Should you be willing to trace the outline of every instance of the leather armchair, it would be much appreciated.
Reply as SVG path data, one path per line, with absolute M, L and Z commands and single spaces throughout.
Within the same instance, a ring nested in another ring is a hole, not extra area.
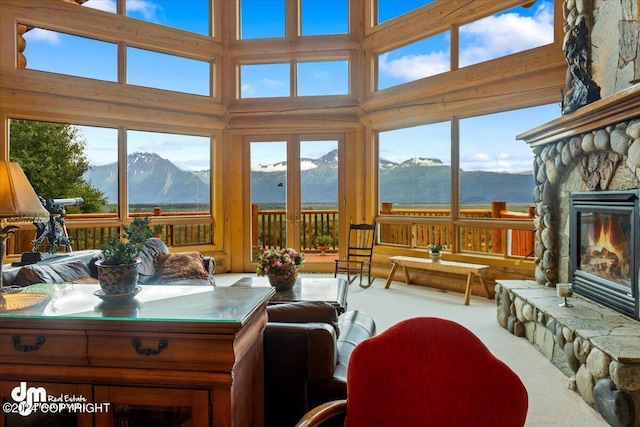
M 356 311 L 346 312 L 338 317 L 333 306 L 324 302 L 301 302 L 295 303 L 269 306 L 267 310 L 269 318 L 264 335 L 265 407 L 265 427 L 282 427 L 293 426 L 310 408 L 325 402 L 346 397 L 346 387 L 347 367 L 351 353 L 357 344 L 375 335 L 375 322 L 367 313 Z

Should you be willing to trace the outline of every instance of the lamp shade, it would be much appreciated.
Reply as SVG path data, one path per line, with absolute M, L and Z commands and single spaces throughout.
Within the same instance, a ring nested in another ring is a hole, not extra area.
M 49 216 L 49 212 L 45 209 L 19 164 L 15 162 L 0 161 L 0 219 L 13 219 L 48 220 Z

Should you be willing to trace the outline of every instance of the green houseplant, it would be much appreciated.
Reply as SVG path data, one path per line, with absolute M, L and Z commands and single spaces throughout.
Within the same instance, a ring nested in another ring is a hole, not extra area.
M 333 241 L 333 237 L 330 235 L 319 235 L 321 236 L 317 236 L 314 242 L 315 247 L 319 250 L 320 250 L 322 255 L 326 255 L 325 251 L 332 245 Z
M 443 248 L 443 246 L 439 244 L 435 243 L 432 243 L 426 247 L 430 251 L 431 259 L 434 262 L 439 262 L 441 258 L 441 253 L 440 253 Z
M 138 280 L 138 273 L 137 268 L 141 261 L 137 258 L 146 241 L 154 235 L 149 226 L 150 219 L 146 217 L 136 217 L 129 226 L 124 226 L 124 232 L 119 236 L 110 236 L 100 248 L 104 258 L 96 262 L 100 285 L 105 295 L 120 295 L 133 293 Z

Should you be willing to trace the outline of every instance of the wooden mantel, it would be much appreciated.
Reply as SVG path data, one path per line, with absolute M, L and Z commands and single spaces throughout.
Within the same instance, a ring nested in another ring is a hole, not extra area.
M 516 136 L 517 140 L 523 140 L 533 147 L 543 145 L 610 125 L 640 116 L 640 85 L 636 84 L 628 88 L 585 106 L 571 113 L 532 129 Z

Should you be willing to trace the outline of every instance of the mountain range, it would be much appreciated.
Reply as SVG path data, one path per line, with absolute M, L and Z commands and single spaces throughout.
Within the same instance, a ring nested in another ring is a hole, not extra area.
M 182 203 L 208 204 L 210 171 L 185 171 L 155 153 L 138 153 L 128 155 L 129 199 L 130 204 L 141 203 L 165 204 Z M 413 158 L 400 163 L 380 159 L 380 201 L 404 204 L 425 204 L 448 203 L 450 198 L 450 166 L 442 163 L 439 159 L 425 158 Z M 460 171 L 461 203 L 466 204 L 488 203 L 492 201 L 505 201 L 513 203 L 531 203 L 534 181 L 532 172 L 520 173 L 506 173 L 486 171 Z M 337 196 L 338 160 L 337 149 L 317 159 L 301 158 L 301 177 L 302 199 L 305 204 L 335 203 Z M 251 171 L 251 189 L 253 204 L 284 203 L 286 195 L 286 161 L 274 164 L 254 166 Z M 117 201 L 117 163 L 97 166 L 92 166 L 85 174 L 85 178 L 104 193 L 111 204 Z

